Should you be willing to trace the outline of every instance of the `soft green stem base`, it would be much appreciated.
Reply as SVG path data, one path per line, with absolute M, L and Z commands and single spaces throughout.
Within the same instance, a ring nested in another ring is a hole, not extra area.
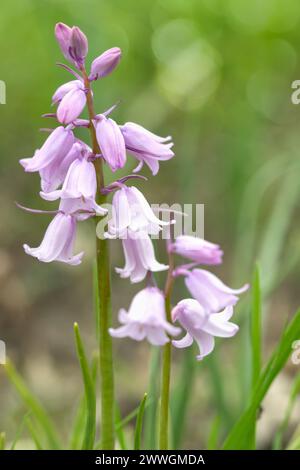
M 167 450 L 169 446 L 168 438 L 169 416 L 169 402 L 170 386 L 171 364 L 171 342 L 169 342 L 163 347 L 162 360 L 162 371 L 161 394 L 160 415 L 159 438 L 159 450 Z M 167 297 L 165 302 L 166 314 L 168 321 L 170 320 L 171 312 L 170 297 Z
M 114 449 L 114 387 L 113 366 L 112 339 L 109 334 L 108 330 L 111 325 L 111 302 L 109 249 L 108 240 L 104 240 L 97 238 L 96 241 L 98 282 L 99 302 L 99 311 L 98 315 L 99 327 L 99 342 L 100 364 L 101 394 L 101 413 L 102 417 L 101 426 L 101 445 L 102 449 L 109 450 Z

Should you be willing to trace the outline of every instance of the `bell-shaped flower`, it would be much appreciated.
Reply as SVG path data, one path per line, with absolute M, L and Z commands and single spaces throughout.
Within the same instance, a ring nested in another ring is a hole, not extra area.
M 94 60 L 91 65 L 91 71 L 89 77 L 90 81 L 105 77 L 113 71 L 116 67 L 120 61 L 121 57 L 121 49 L 117 47 L 114 47 L 108 50 L 107 50 Z
M 239 289 L 232 289 L 224 284 L 217 276 L 205 270 L 199 269 L 192 269 L 194 270 L 182 272 L 185 274 L 185 283 L 192 296 L 197 300 L 208 313 L 221 311 L 228 306 L 234 306 L 239 299 L 238 295 L 244 292 L 249 288 L 248 283 Z
M 168 335 L 172 336 L 176 336 L 181 332 L 180 328 L 174 326 L 166 320 L 165 305 L 165 300 L 162 291 L 155 287 L 147 287 L 136 294 L 132 301 L 128 312 L 122 308 L 119 312 L 119 320 L 122 326 L 116 329 L 112 328 L 109 329 L 110 335 L 117 338 L 129 337 L 137 341 L 147 339 L 153 346 L 161 346 L 165 344 L 169 341 Z
M 79 142 L 75 142 L 68 153 L 59 161 L 55 161 L 44 168 L 40 169 L 41 184 L 41 188 L 44 193 L 50 192 L 56 190 L 64 181 L 67 174 L 69 168 L 73 161 L 79 158 L 82 152 L 82 146 Z
M 196 341 L 200 349 L 200 353 L 197 357 L 198 361 L 202 359 L 213 351 L 215 342 L 213 337 L 231 337 L 235 335 L 239 329 L 237 325 L 230 322 L 229 321 L 233 314 L 233 307 L 231 306 L 226 307 L 222 312 L 209 314 L 196 299 L 186 299 L 179 302 L 172 311 L 172 318 L 174 322 L 178 321 L 181 326 L 186 330 L 186 334 L 182 339 L 172 341 L 173 345 L 178 348 L 185 348 L 191 346 L 194 340 Z
M 27 254 L 37 258 L 40 261 L 45 262 L 60 261 L 72 265 L 76 265 L 80 264 L 84 253 L 82 252 L 76 255 L 73 255 L 73 251 L 76 232 L 76 221 L 75 217 L 61 213 L 58 213 L 50 223 L 47 229 L 42 242 L 37 248 L 32 248 L 25 244 L 24 249 Z
M 120 127 L 122 133 L 125 141 L 126 149 L 140 161 L 140 163 L 135 171 L 139 171 L 143 165 L 143 163 L 146 163 L 154 175 L 159 171 L 159 160 L 169 160 L 175 155 L 171 149 L 173 145 L 170 136 L 164 138 L 156 135 L 137 124 L 129 122 Z
M 122 237 L 124 233 L 126 235 L 128 229 L 132 232 L 142 231 L 151 234 L 158 234 L 164 225 L 169 225 L 170 222 L 162 221 L 155 215 L 143 194 L 135 187 L 129 187 L 122 185 L 121 189 L 117 190 L 114 195 L 112 203 L 112 217 L 108 224 L 108 233 L 105 235 L 109 238 L 113 238 Z
M 54 94 L 52 98 L 52 103 L 58 103 L 57 113 L 56 113 L 58 121 L 64 124 L 68 124 L 74 121 L 78 118 L 85 106 L 86 102 L 86 94 L 83 82 L 79 80 L 74 80 L 59 87 Z
M 170 245 L 169 250 L 174 253 L 178 254 L 184 257 L 188 258 L 198 264 L 214 265 L 218 265 L 222 263 L 223 252 L 218 245 L 197 237 L 185 235 L 182 235 L 177 237 L 175 241 Z
M 88 42 L 86 37 L 82 31 L 77 27 L 73 26 L 72 28 L 68 26 L 63 23 L 58 23 L 55 27 L 55 35 L 60 47 L 62 52 L 66 59 L 74 63 L 76 67 L 80 69 L 84 63 L 88 50 Z
M 59 198 L 64 202 L 60 209 L 67 213 L 71 213 L 82 210 L 87 212 L 92 211 L 98 215 L 105 215 L 108 211 L 97 204 L 95 200 L 97 189 L 97 183 L 95 169 L 93 163 L 89 161 L 86 157 L 75 159 L 70 166 L 63 184 L 62 189 L 46 193 L 40 192 L 41 197 L 46 200 L 53 201 Z
M 119 127 L 113 119 L 107 118 L 103 115 L 99 115 L 96 124 L 96 134 L 98 143 L 100 147 L 101 151 L 103 157 L 110 167 L 112 171 L 116 171 L 117 169 L 121 168 L 125 165 L 126 161 L 126 151 L 124 139 Z
M 116 272 L 120 275 L 121 278 L 129 278 L 133 284 L 141 281 L 145 278 L 148 271 L 155 272 L 166 270 L 168 269 L 168 265 L 161 264 L 156 260 L 153 245 L 149 235 L 145 232 L 131 233 L 133 232 L 128 231 L 127 238 L 123 238 L 122 241 L 125 259 L 125 268 L 116 268 Z
M 60 164 L 62 160 L 68 153 L 71 149 L 74 142 L 74 136 L 72 130 L 61 126 L 55 129 L 49 136 L 46 140 L 41 148 L 35 152 L 34 156 L 31 158 L 20 159 L 20 163 L 24 168 L 26 172 L 32 172 L 39 171 L 51 164 L 56 165 Z

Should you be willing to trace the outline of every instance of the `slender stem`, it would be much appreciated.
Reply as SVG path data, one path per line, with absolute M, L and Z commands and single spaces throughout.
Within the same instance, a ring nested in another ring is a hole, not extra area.
M 113 364 L 112 339 L 108 331 L 111 324 L 111 292 L 110 269 L 110 260 L 108 240 L 96 237 L 96 251 L 98 286 L 99 306 L 99 310 L 97 315 L 99 331 L 100 374 L 101 382 L 101 445 L 102 449 L 110 450 L 114 448 L 114 387 Z M 93 121 L 95 116 L 93 100 L 90 84 L 85 70 L 83 67 L 82 74 L 87 92 L 87 106 L 89 114 L 90 127 L 89 127 L 91 136 L 93 153 L 98 155 L 101 151 L 96 137 L 96 132 Z M 97 200 L 98 204 L 103 204 L 106 200 L 106 196 L 101 194 L 101 191 L 104 187 L 104 178 L 101 158 L 97 158 L 94 162 L 97 178 L 98 193 Z M 96 225 L 100 218 L 96 216 Z
M 169 427 L 169 401 L 170 389 L 171 367 L 171 356 L 172 350 L 171 340 L 163 347 L 162 360 L 161 396 L 159 426 L 159 450 L 167 450 L 169 446 L 169 439 L 168 435 Z M 172 322 L 171 313 L 171 296 L 174 280 L 173 276 L 174 264 L 174 255 L 169 251 L 169 268 L 165 288 L 165 308 L 167 321 L 171 323 Z M 171 233 L 171 240 L 173 236 Z

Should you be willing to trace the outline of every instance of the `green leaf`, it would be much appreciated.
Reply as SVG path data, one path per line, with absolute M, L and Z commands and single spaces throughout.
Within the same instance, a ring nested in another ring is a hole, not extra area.
M 251 434 L 256 421 L 257 414 L 259 411 L 261 403 L 274 380 L 285 364 L 291 352 L 291 344 L 300 336 L 300 309 L 284 330 L 278 345 L 272 355 L 268 363 L 261 374 L 252 396 L 250 403 L 238 420 L 227 437 L 223 446 L 224 449 L 248 449 L 252 447 L 253 443 Z
M 84 430 L 85 426 L 85 421 L 87 413 L 87 406 L 86 401 L 84 393 L 79 402 L 79 403 L 75 417 L 74 422 L 71 428 L 70 444 L 69 445 L 70 449 L 80 449 L 82 445 L 83 435 Z M 98 354 L 94 354 L 91 363 L 91 370 L 94 387 L 94 390 L 96 385 L 98 368 L 99 360 Z
M 282 449 L 283 444 L 282 443 L 284 434 L 288 427 L 291 415 L 297 398 L 300 392 L 300 374 L 298 374 L 294 380 L 290 395 L 288 404 L 285 413 L 283 420 L 276 433 L 273 444 L 273 449 L 276 450 Z
M 140 450 L 141 446 L 141 442 L 143 423 L 143 419 L 145 406 L 147 398 L 147 393 L 145 393 L 140 405 L 137 417 L 135 430 L 134 441 L 134 450 Z
M 26 419 L 31 413 L 29 410 L 23 417 L 20 424 L 17 429 L 15 436 L 11 445 L 10 450 L 14 450 L 17 443 L 21 436 L 23 432 L 24 427 L 26 420 Z
M 115 427 L 116 435 L 120 445 L 120 447 L 122 450 L 126 450 L 127 448 L 124 431 L 123 430 L 123 426 L 119 426 L 120 423 L 122 422 L 120 409 L 117 403 L 115 405 L 115 421 L 116 419 Z
M 0 450 L 5 450 L 6 438 L 5 432 L 1 432 L 0 435 Z
M 47 439 L 50 449 L 60 449 L 59 440 L 51 420 L 37 398 L 30 391 L 21 377 L 17 372 L 11 362 L 8 360 L 4 367 L 8 377 L 10 381 L 14 386 L 19 395 L 27 407 L 31 410 L 32 414 L 36 419 L 39 424 L 43 430 Z
M 207 449 L 210 450 L 216 450 L 218 447 L 218 440 L 220 429 L 221 421 L 220 416 L 217 415 L 214 419 L 209 433 L 207 445 Z
M 250 322 L 251 356 L 251 389 L 253 394 L 256 388 L 261 372 L 261 358 L 262 354 L 261 350 L 262 342 L 262 333 L 261 329 L 262 325 L 262 318 L 261 297 L 260 282 L 259 269 L 257 265 L 253 273 L 252 287 L 252 300 Z M 256 420 L 253 421 L 251 441 L 252 440 L 251 448 L 255 450 L 256 444 Z
M 27 416 L 25 420 L 25 423 L 34 442 L 37 450 L 42 450 L 42 445 L 39 439 L 38 434 L 29 416 Z
M 171 403 L 172 418 L 171 422 L 172 436 L 173 448 L 180 448 L 184 431 L 187 412 L 190 398 L 193 392 L 193 387 L 195 372 L 197 368 L 197 361 L 195 361 L 193 348 L 190 348 L 183 353 L 183 358 L 180 375 L 175 384 L 173 393 L 170 401 Z
M 157 415 L 158 395 L 159 397 L 158 389 L 159 373 L 158 375 L 160 356 L 160 348 L 153 347 L 151 352 L 150 369 L 148 387 L 148 395 L 149 399 L 146 401 L 149 405 L 145 411 L 144 428 L 144 437 L 145 447 L 150 450 L 156 448 L 157 424 Z
M 253 277 L 252 286 L 252 298 L 251 321 L 251 325 L 250 329 L 251 335 L 251 342 L 252 364 L 252 390 L 254 390 L 256 386 L 260 376 L 261 368 L 261 355 L 262 333 L 261 328 L 262 324 L 261 311 L 261 298 L 260 281 L 259 270 L 257 266 L 256 266 Z
M 96 399 L 93 380 L 89 366 L 86 357 L 83 345 L 81 338 L 78 324 L 74 322 L 74 330 L 77 353 L 79 361 L 81 368 L 84 385 L 86 405 L 86 419 L 85 430 L 82 445 L 82 449 L 93 449 L 94 445 L 95 436 L 96 428 Z

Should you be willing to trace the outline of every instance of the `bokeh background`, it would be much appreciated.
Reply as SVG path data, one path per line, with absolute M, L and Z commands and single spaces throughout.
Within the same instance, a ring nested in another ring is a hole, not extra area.
M 255 262 L 260 264 L 264 298 L 264 350 L 266 358 L 276 343 L 283 326 L 299 305 L 300 244 L 299 221 L 299 183 L 300 107 L 291 103 L 292 82 L 300 77 L 300 3 L 296 0 L 226 0 L 12 0 L 1 4 L 0 28 L 1 56 L 0 78 L 7 86 L 7 105 L 0 105 L 1 228 L 0 233 L 0 338 L 6 342 L 8 354 L 52 416 L 65 440 L 83 389 L 73 341 L 72 323 L 78 320 L 89 354 L 96 348 L 92 287 L 92 266 L 94 254 L 94 227 L 92 222 L 80 225 L 77 245 L 87 253 L 81 266 L 73 268 L 59 264 L 42 264 L 24 254 L 22 244 L 38 245 L 49 222 L 49 216 L 24 213 L 15 207 L 15 200 L 35 208 L 50 208 L 38 195 L 40 178 L 35 174 L 24 174 L 17 160 L 30 155 L 44 141 L 39 128 L 51 125 L 40 116 L 50 110 L 51 96 L 58 86 L 69 79 L 68 73 L 54 65 L 63 60 L 53 34 L 54 26 L 57 21 L 78 25 L 89 37 L 89 62 L 107 48 L 118 46 L 123 49 L 123 58 L 117 70 L 94 87 L 96 108 L 99 113 L 121 98 L 121 104 L 113 115 L 118 122 L 135 121 L 161 135 L 173 134 L 176 157 L 168 163 L 162 163 L 160 173 L 153 179 L 145 168 L 149 181 L 139 186 L 151 202 L 205 203 L 205 237 L 221 244 L 225 251 L 224 264 L 214 271 L 227 283 L 237 287 L 250 280 Z M 204 448 L 215 416 L 221 417 L 223 432 L 236 419 L 248 398 L 249 372 L 248 323 L 250 298 L 248 293 L 237 309 L 236 320 L 241 326 L 241 333 L 234 340 L 219 342 L 215 354 L 199 365 L 194 359 L 195 351 L 176 353 L 173 374 L 173 394 L 183 414 L 175 414 L 182 433 L 175 444 L 182 448 Z M 121 340 L 114 342 L 117 396 L 123 417 L 136 407 L 148 386 L 151 351 L 148 345 Z M 290 363 L 272 388 L 265 402 L 259 425 L 259 446 L 270 448 L 277 424 L 282 420 L 292 379 L 300 368 Z M 6 431 L 8 439 L 12 441 L 26 410 L 0 368 L 0 431 Z M 132 286 L 113 272 L 114 323 L 119 307 L 128 307 L 131 297 L 141 286 Z M 124 258 L 116 241 L 112 255 L 114 265 L 121 266 Z M 23 431 L 16 446 L 26 448 L 30 446 L 29 434 Z M 180 281 L 176 286 L 175 298 L 186 294 Z M 151 384 L 158 379 L 158 368 L 153 366 Z M 298 420 L 300 411 L 296 409 L 289 434 Z M 126 173 L 131 171 L 135 163 L 130 157 Z M 164 260 L 163 247 L 159 246 L 156 252 Z

